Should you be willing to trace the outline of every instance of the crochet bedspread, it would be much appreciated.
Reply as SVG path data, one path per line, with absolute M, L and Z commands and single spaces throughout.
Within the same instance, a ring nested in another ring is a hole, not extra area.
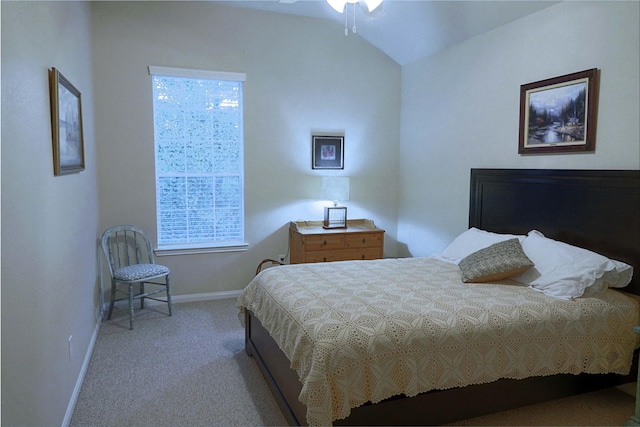
M 404 258 L 379 260 L 287 265 L 266 269 L 256 276 L 241 294 L 238 301 L 241 311 L 248 309 L 258 318 L 289 359 L 303 386 L 299 399 L 307 408 L 307 422 L 311 425 L 331 425 L 332 421 L 347 417 L 352 409 L 368 402 L 375 403 L 396 395 L 411 396 L 434 389 L 445 389 L 489 382 L 502 378 L 518 379 L 562 373 L 628 373 L 638 340 L 632 328 L 639 324 L 638 301 L 620 292 L 611 290 L 594 297 L 567 301 L 552 298 L 523 286 L 502 282 L 490 284 L 463 284 L 459 267 L 433 258 Z

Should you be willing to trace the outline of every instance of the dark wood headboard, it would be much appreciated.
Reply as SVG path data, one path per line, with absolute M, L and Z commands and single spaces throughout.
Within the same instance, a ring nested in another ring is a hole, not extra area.
M 640 295 L 640 170 L 564 170 L 522 169 L 471 169 L 469 226 L 499 233 L 525 234 L 532 229 L 538 230 L 548 237 L 597 252 L 610 258 L 626 262 L 634 267 L 634 276 L 631 283 L 623 290 Z

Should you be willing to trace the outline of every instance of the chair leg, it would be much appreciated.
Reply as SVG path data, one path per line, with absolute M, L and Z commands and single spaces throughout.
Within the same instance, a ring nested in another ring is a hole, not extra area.
M 107 320 L 110 320 L 111 318 L 115 302 L 116 296 L 116 282 L 112 279 L 111 293 L 111 297 Z
M 144 295 L 145 289 L 144 282 L 140 282 L 140 294 L 143 295 Z M 144 309 L 144 302 L 145 298 L 141 296 L 140 301 L 140 309 Z
M 167 300 L 168 306 L 169 316 L 172 316 L 172 309 L 171 292 L 169 275 L 167 275 L 166 278 L 166 288 Z
M 129 282 L 128 289 L 129 310 L 129 318 L 130 328 L 128 329 L 132 330 L 133 328 L 134 309 L 133 294 L 133 284 Z

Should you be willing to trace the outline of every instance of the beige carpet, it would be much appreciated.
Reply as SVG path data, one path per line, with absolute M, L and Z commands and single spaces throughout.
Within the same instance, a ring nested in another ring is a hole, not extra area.
M 115 310 L 113 320 L 103 322 L 70 425 L 74 426 L 264 426 L 284 425 L 285 421 L 254 362 L 244 351 L 244 333 L 238 320 L 235 299 L 175 304 L 172 317 L 165 316 L 166 306 L 155 306 L 136 313 L 135 329 L 129 332 L 126 314 Z M 510 426 L 621 426 L 634 412 L 634 397 L 617 389 L 608 389 L 602 391 L 549 402 L 463 421 L 451 425 Z
M 253 361 L 244 351 L 244 335 L 238 319 L 234 300 L 227 299 L 192 303 L 174 304 L 172 317 L 165 316 L 166 306 L 159 305 L 138 314 L 132 331 L 128 330 L 128 319 L 125 312 L 115 311 L 112 320 L 103 322 L 70 425 L 79 426 L 241 426 L 282 425 L 285 421 Z
M 484 416 L 449 424 L 453 426 L 622 426 L 634 413 L 635 400 L 633 396 L 614 388 L 566 398 Z

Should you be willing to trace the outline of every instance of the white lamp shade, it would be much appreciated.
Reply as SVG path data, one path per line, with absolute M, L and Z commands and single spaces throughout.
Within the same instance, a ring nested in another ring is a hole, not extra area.
M 377 8 L 382 2 L 382 0 L 360 0 L 360 4 L 364 3 L 365 7 L 367 8 L 368 12 L 371 12 Z
M 335 10 L 340 13 L 343 13 L 345 7 L 347 2 L 346 0 L 327 0 L 327 1 L 331 7 Z
M 327 0 L 330 6 L 339 13 L 343 13 L 347 3 L 360 3 L 361 7 L 366 8 L 367 12 L 371 12 L 377 8 L 382 2 L 382 0 Z
M 350 181 L 349 177 L 328 177 L 322 177 L 321 200 L 330 200 L 335 202 L 340 201 L 348 201 L 350 196 Z

